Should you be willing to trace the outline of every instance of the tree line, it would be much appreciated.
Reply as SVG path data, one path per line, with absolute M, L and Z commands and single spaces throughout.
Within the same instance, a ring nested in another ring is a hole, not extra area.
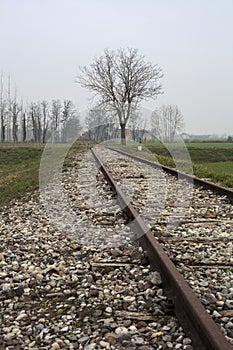
M 143 115 L 142 111 L 138 110 L 134 111 L 131 115 L 127 125 L 128 126 L 125 130 L 126 136 L 136 142 L 143 141 L 150 139 L 156 139 L 167 143 L 175 141 L 177 134 L 183 130 L 184 126 L 184 119 L 177 105 L 172 105 L 163 105 L 155 109 L 151 114 L 150 118 L 146 119 Z M 84 121 L 86 130 L 82 135 L 83 139 L 101 141 L 113 139 L 119 139 L 121 135 L 119 127 L 118 118 L 114 111 L 103 109 L 97 107 L 89 110 Z
M 0 142 L 4 143 L 5 142 L 26 142 L 45 143 L 49 140 L 52 142 L 66 142 L 80 135 L 81 126 L 80 121 L 80 116 L 71 100 L 66 99 L 62 101 L 58 99 L 49 102 L 45 100 L 37 102 L 32 102 L 25 105 L 22 101 L 18 101 L 15 93 L 13 98 L 10 86 L 10 78 L 8 81 L 8 86 L 6 90 L 3 84 L 3 78 L 1 75 L 0 92 Z
M 161 68 L 156 64 L 146 61 L 144 56 L 140 56 L 137 49 L 127 48 L 114 51 L 106 49 L 102 56 L 94 58 L 93 62 L 88 66 L 80 67 L 80 73 L 77 78 L 77 82 L 94 94 L 95 107 L 89 110 L 85 119 L 85 124 L 87 131 L 81 136 L 90 140 L 104 140 L 112 138 L 120 138 L 122 144 L 126 144 L 127 132 L 131 132 L 131 138 L 136 141 L 141 140 L 146 130 L 147 122 L 140 113 L 140 105 L 143 100 L 154 99 L 163 92 L 161 82 L 163 75 Z M 9 78 L 7 90 L 3 85 L 3 80 L 1 76 L 0 91 L 0 142 L 29 142 L 44 143 L 48 141 L 55 142 L 67 142 L 72 139 L 79 137 L 81 128 L 80 117 L 74 105 L 71 100 L 58 100 L 35 102 L 25 105 L 17 100 L 16 95 L 12 98 Z M 182 114 L 176 105 L 164 105 L 152 112 L 150 123 L 151 136 L 165 142 L 173 142 L 177 132 L 182 131 L 184 124 Z
M 90 140 L 94 140 L 101 141 L 113 139 L 121 139 L 121 131 L 119 127 L 118 117 L 114 111 L 114 110 L 102 109 L 98 107 L 98 106 L 89 110 L 85 118 L 84 122 L 86 130 L 82 135 L 83 138 Z M 143 116 L 141 112 L 138 110 L 133 113 L 130 116 L 127 129 L 125 129 L 126 134 L 128 133 L 129 138 L 137 142 L 143 138 L 145 133 L 148 126 L 148 122 Z

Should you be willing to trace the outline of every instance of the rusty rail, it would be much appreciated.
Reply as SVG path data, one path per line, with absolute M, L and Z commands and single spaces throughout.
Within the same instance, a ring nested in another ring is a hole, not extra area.
M 155 168 L 159 168 L 170 174 L 180 178 L 182 179 L 183 178 L 197 186 L 202 186 L 203 188 L 212 190 L 212 191 L 221 195 L 227 196 L 228 199 L 232 202 L 233 202 L 233 190 L 229 188 L 222 186 L 216 184 L 199 178 L 193 175 L 188 174 L 167 166 L 162 165 L 159 163 L 154 162 L 138 156 L 134 155 L 131 154 L 108 146 L 107 148 L 108 148 L 113 151 L 117 152 L 123 155 L 128 156 L 140 162 L 151 166 Z
M 119 204 L 130 222 L 129 224 L 135 235 L 135 239 L 138 239 L 144 250 L 146 250 L 152 267 L 159 271 L 161 275 L 164 290 L 169 300 L 174 308 L 174 311 L 187 335 L 191 338 L 194 349 L 199 350 L 233 350 L 233 346 L 228 342 L 220 329 L 207 312 L 197 297 L 188 285 L 173 263 L 166 254 L 162 247 L 155 238 L 129 200 L 114 181 L 110 174 L 92 148 L 91 150 L 93 155 L 99 167 L 115 194 L 117 195 Z

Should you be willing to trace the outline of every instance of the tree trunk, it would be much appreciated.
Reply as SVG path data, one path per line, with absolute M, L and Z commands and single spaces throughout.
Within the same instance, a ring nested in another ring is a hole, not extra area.
M 18 126 L 15 120 L 14 120 L 12 133 L 13 133 L 12 137 L 13 135 L 13 142 L 16 143 L 18 142 Z
M 4 116 L 4 112 L 2 108 L 2 106 L 0 106 L 1 110 L 1 142 L 5 142 L 5 129 Z
M 124 123 L 120 123 L 121 131 L 121 143 L 122 145 L 126 145 L 126 124 Z
M 42 138 L 42 143 L 45 144 L 46 142 L 47 128 L 48 128 L 47 125 L 43 127 Z
M 1 142 L 5 142 L 5 126 L 3 123 L 1 126 Z
M 26 141 L 27 133 L 26 122 L 26 118 L 25 113 L 23 113 L 22 124 L 22 140 L 24 144 Z

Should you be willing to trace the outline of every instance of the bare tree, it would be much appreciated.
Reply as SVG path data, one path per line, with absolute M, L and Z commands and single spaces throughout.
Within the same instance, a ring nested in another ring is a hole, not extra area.
M 74 112 L 74 108 L 75 109 L 73 104 L 71 100 L 64 100 L 63 103 L 62 118 L 61 122 L 65 122 L 66 121 L 73 116 Z
M 11 92 L 11 80 L 10 76 L 8 76 L 8 80 L 7 95 L 7 109 L 5 114 L 6 116 L 6 134 L 7 142 L 11 142 L 12 141 L 11 137 L 12 123 L 11 104 L 12 103 Z
M 60 100 L 53 100 L 52 103 L 52 112 L 51 110 L 52 116 L 52 142 L 58 142 L 60 135 L 60 130 L 61 114 L 61 108 L 62 108 Z
M 91 109 L 90 109 L 85 119 L 85 123 L 88 130 L 88 132 L 87 130 L 89 140 L 95 140 L 102 141 L 112 137 L 111 133 L 113 129 L 113 125 L 115 121 L 114 115 L 105 109 L 101 108 L 96 107 Z
M 139 104 L 143 99 L 154 98 L 162 92 L 161 85 L 159 81 L 162 76 L 161 68 L 149 62 L 145 61 L 144 56 L 139 56 L 137 49 L 128 48 L 130 49 L 120 49 L 116 51 L 112 51 L 105 49 L 103 56 L 95 59 L 88 69 L 86 66 L 80 68 L 81 72 L 78 81 L 82 87 L 86 88 L 95 93 L 99 98 L 100 105 L 108 106 L 114 110 L 117 114 L 121 130 L 121 140 L 122 144 L 126 144 L 125 133 L 126 125 L 132 113 L 138 108 Z
M 80 121 L 80 117 L 74 105 L 71 100 L 64 100 L 63 102 L 63 106 L 61 124 L 62 128 L 61 129 L 61 140 L 62 142 L 66 142 L 74 139 L 78 137 L 80 133 L 81 128 Z
M 81 129 L 80 120 L 79 115 L 77 114 L 72 116 L 67 120 L 63 129 L 63 137 L 62 141 L 65 142 L 72 142 L 79 137 Z
M 18 142 L 18 117 L 21 110 L 21 108 L 16 100 L 13 100 L 11 104 L 10 110 L 12 117 L 12 137 L 14 143 Z
M 37 103 L 32 103 L 30 104 L 29 115 L 31 120 L 32 130 L 32 136 L 33 142 L 40 143 L 41 141 L 42 132 L 41 121 L 41 111 L 40 104 L 39 102 Z
M 184 127 L 184 119 L 177 105 L 162 105 L 160 108 L 155 110 L 152 114 L 151 119 L 152 129 L 155 135 L 156 136 L 160 139 L 165 142 L 173 142 L 177 133 L 178 132 L 182 131 Z
M 133 114 L 129 121 L 129 126 L 132 132 L 132 138 L 133 140 L 138 142 L 143 140 L 144 134 L 146 130 L 147 120 L 145 119 L 140 111 L 135 111 L 137 112 Z
M 37 142 L 38 138 L 37 127 L 36 108 L 36 107 L 35 103 L 31 103 L 29 109 L 29 115 L 31 120 L 32 128 L 32 140 L 35 142 Z
M 6 141 L 11 142 L 9 141 L 18 142 L 18 137 L 19 127 L 18 123 L 19 115 L 21 111 L 21 107 L 19 103 L 17 101 L 16 92 L 16 88 L 15 90 L 15 94 L 14 99 L 12 99 L 11 94 L 11 83 L 10 76 L 8 77 L 8 81 L 7 98 L 4 98 L 3 76 L 1 73 L 0 88 L 0 116 L 1 136 L 1 140 L 2 142 Z
M 1 142 L 4 142 L 5 140 L 5 131 L 6 127 L 5 122 L 6 102 L 3 97 L 3 77 L 1 73 L 0 88 L 0 116 L 1 134 Z

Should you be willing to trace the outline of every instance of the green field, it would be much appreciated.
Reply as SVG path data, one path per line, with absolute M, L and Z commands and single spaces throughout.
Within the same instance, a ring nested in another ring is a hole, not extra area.
M 207 171 L 211 172 L 213 179 L 217 174 L 216 182 L 219 179 L 220 182 L 224 184 L 228 185 L 228 187 L 232 187 L 233 189 L 233 162 L 231 161 L 227 161 L 225 162 L 220 162 L 206 163 L 204 166 L 209 170 Z
M 22 145 L 18 146 L 6 145 L 1 145 L 0 148 L 0 205 L 23 193 L 34 190 L 38 187 L 38 172 L 40 163 L 40 159 L 43 151 L 43 146 L 33 145 Z
M 229 162 L 225 161 L 227 162 L 218 162 L 208 163 L 204 165 L 210 170 L 217 170 L 218 172 L 219 173 L 224 175 L 225 173 L 232 174 L 233 176 L 233 162 Z
M 44 145 L 30 144 L 0 144 L 0 206 L 8 202 L 12 199 L 21 196 L 26 193 L 38 189 L 39 185 L 39 171 L 41 159 L 44 149 Z M 72 154 L 86 149 L 88 147 L 82 142 L 76 142 L 70 149 L 63 164 L 63 172 L 67 171 L 68 168 L 73 166 L 73 161 Z M 64 153 L 62 150 L 68 146 L 60 144 L 55 146 L 55 150 L 51 154 L 52 156 L 57 155 L 57 158 Z M 56 163 L 57 159 L 53 159 L 49 160 L 49 165 Z
M 202 141 L 204 142 L 186 142 L 186 146 L 189 148 L 189 147 L 202 148 L 207 148 L 228 149 L 233 149 L 233 143 L 229 142 L 206 142 Z

